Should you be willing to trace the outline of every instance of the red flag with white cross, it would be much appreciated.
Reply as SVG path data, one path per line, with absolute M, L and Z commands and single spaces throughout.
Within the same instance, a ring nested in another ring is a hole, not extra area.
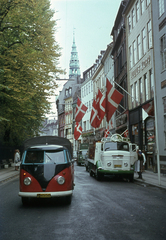
M 76 112 L 75 115 L 75 122 L 80 122 L 81 120 L 85 114 L 88 108 L 83 104 L 79 98 L 77 100 Z
M 78 122 L 75 123 L 74 136 L 75 140 L 79 140 L 78 139 L 82 133 L 82 128 L 79 124 Z
M 100 120 L 99 122 L 99 126 L 97 127 L 99 127 L 104 117 L 105 113 L 105 109 L 106 101 L 105 97 L 100 90 L 101 89 L 98 89 L 98 93 L 96 98 L 96 102 L 98 113 L 98 117 Z
M 105 128 L 104 137 L 108 137 L 109 133 L 110 135 L 109 126 L 106 130 Z
M 98 115 L 98 111 L 97 106 L 95 98 L 93 101 L 91 113 L 90 119 L 90 123 L 92 127 L 97 128 L 100 124 L 99 125 L 100 120 Z
M 112 84 L 110 83 L 108 79 L 107 78 L 106 89 L 107 87 L 106 96 L 106 118 L 108 123 L 111 118 L 113 114 L 116 110 L 123 97 L 123 94 L 122 94 L 114 88 Z

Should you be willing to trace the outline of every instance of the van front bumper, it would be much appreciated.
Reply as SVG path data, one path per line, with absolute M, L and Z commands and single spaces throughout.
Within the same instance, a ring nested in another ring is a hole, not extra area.
M 40 198 L 46 198 L 59 197 L 63 197 L 67 196 L 72 195 L 73 191 L 74 190 L 68 190 L 70 191 L 66 191 L 52 192 L 20 192 L 17 194 L 21 197 L 25 197 Z

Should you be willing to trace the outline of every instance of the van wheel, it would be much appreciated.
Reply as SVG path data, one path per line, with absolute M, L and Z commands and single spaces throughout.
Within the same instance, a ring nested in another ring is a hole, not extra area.
M 29 204 L 29 198 L 27 197 L 22 197 L 22 204 L 25 206 Z
M 72 200 L 72 195 L 67 196 L 64 198 L 66 198 L 65 201 L 67 205 L 70 205 Z

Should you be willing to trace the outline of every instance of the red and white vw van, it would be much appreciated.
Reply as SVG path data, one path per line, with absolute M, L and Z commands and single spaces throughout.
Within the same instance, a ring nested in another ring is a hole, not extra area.
M 26 205 L 29 201 L 29 198 L 46 198 L 61 197 L 65 197 L 67 203 L 70 204 L 71 203 L 74 186 L 74 162 L 72 159 L 72 147 L 71 142 L 67 139 L 61 137 L 53 136 L 42 136 L 29 139 L 24 142 L 24 151 L 22 157 L 20 168 L 20 188 L 19 195 L 22 199 L 22 203 Z

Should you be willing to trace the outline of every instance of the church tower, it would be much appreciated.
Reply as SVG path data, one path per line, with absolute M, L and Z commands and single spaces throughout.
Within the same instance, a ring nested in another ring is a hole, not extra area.
M 69 79 L 72 78 L 78 78 L 79 75 L 79 77 L 81 76 L 80 72 L 80 68 L 79 64 L 78 55 L 75 42 L 75 36 L 73 32 L 73 42 L 72 46 L 71 57 L 69 67 Z

